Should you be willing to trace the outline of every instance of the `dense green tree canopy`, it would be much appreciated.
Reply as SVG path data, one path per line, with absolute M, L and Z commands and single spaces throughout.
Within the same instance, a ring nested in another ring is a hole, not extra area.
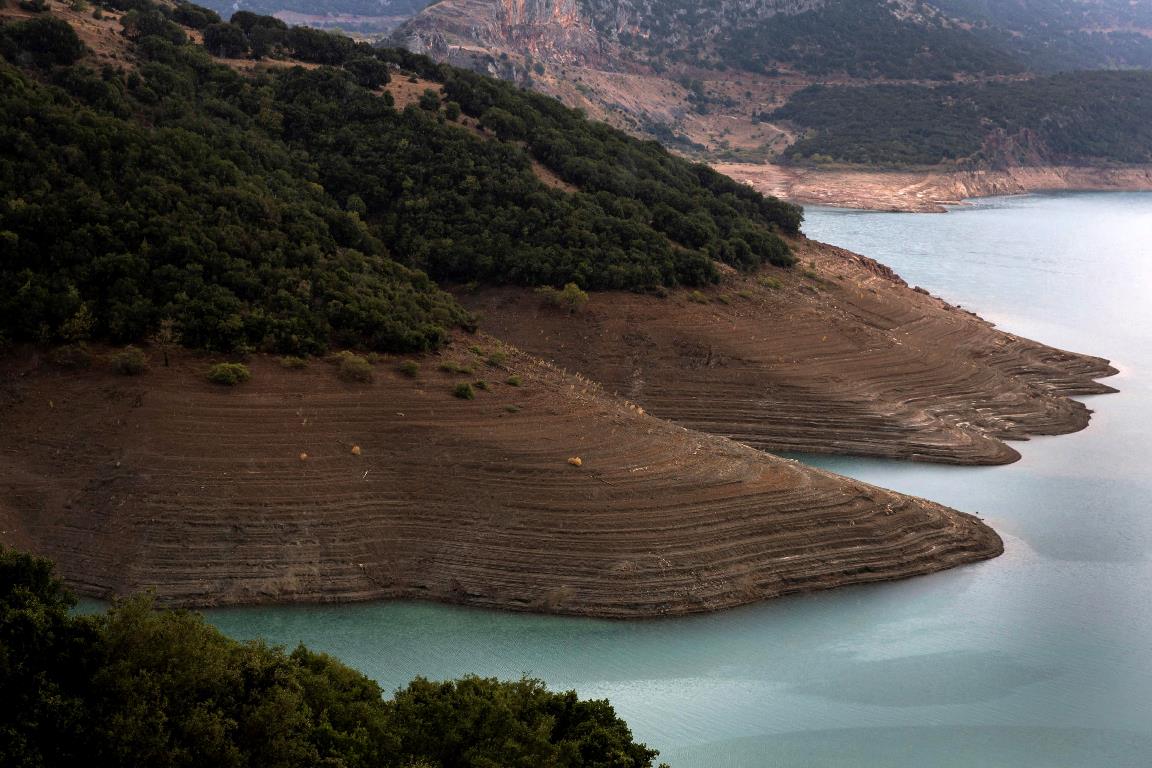
M 486 768 L 490 766 L 545 768 L 649 768 L 657 752 L 634 742 L 631 732 L 606 701 L 582 701 L 573 693 L 551 693 L 538 681 L 503 682 L 473 677 L 443 684 L 418 679 L 386 701 L 376 683 L 332 658 L 300 647 L 290 653 L 261 643 L 238 643 L 224 636 L 193 613 L 158 611 L 144 598 L 115 603 L 105 615 L 72 616 L 73 597 L 54 576 L 49 562 L 0 547 L 0 716 L 0 765 L 11 768 L 70 765 L 116 768 L 198 768 L 205 766 L 268 768 L 358 767 L 369 768 Z
M 54 60 L 46 76 L 0 62 L 0 333 L 12 340 L 65 341 L 78 313 L 93 316 L 92 336 L 122 342 L 140 340 L 169 318 L 186 345 L 216 349 L 315 353 L 333 343 L 399 351 L 435 348 L 469 318 L 422 273 L 438 280 L 628 289 L 702 284 L 717 280 L 716 260 L 744 269 L 793 261 L 779 234 L 799 231 L 800 210 L 583 117 L 553 100 L 400 51 L 378 50 L 315 30 L 286 29 L 277 20 L 238 12 L 231 23 L 209 23 L 203 32 L 213 52 L 236 55 L 258 30 L 269 30 L 285 39 L 270 55 L 291 54 L 327 65 L 316 69 L 280 68 L 246 77 L 213 61 L 204 48 L 188 43 L 172 9 L 140 0 L 110 0 L 128 9 L 123 20 L 140 61 L 134 71 L 94 70 L 70 55 Z M 391 95 L 373 90 L 390 80 L 389 67 L 416 72 L 433 83 L 417 108 L 395 109 Z M 3 27 L 6 59 L 19 65 L 42 46 L 24 23 Z M 543 166 L 572 186 L 567 191 L 546 186 L 533 167 Z

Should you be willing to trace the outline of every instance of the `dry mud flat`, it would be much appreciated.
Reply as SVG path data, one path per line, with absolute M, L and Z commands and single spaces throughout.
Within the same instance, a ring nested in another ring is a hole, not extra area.
M 633 294 L 594 294 L 586 308 L 571 314 L 551 309 L 524 291 L 499 289 L 460 296 L 480 316 L 483 329 L 570 371 L 577 371 L 647 408 L 653 414 L 705 432 L 724 435 L 765 450 L 851 454 L 963 464 L 997 464 L 1015 461 L 1020 455 L 1002 441 L 1073 432 L 1087 426 L 1090 410 L 1068 396 L 1113 392 L 1095 379 L 1116 373 L 1106 360 L 1059 350 L 1000 331 L 982 319 L 908 286 L 888 269 L 871 260 L 837 248 L 802 239 L 794 244 L 801 263 L 789 270 L 771 268 L 756 277 L 729 277 L 721 287 L 698 292 L 680 291 L 663 298 Z
M 944 212 L 946 205 L 956 205 L 965 199 L 1046 191 L 1152 191 L 1152 166 L 1105 168 L 1069 166 L 1023 167 L 1000 170 L 961 171 L 869 171 L 812 169 L 764 164 L 714 163 L 716 169 L 763 192 L 800 203 L 864 209 L 918 212 Z
M 62 371 L 26 355 L 3 361 L 0 407 L 0 541 L 54 557 L 65 577 L 84 594 L 103 597 L 151 588 L 167 604 L 194 606 L 415 597 L 480 606 L 613 617 L 645 617 L 710 611 L 794 592 L 907 577 L 995 556 L 1003 550 L 998 536 L 972 516 L 773 457 L 732 441 L 682 429 L 521 353 L 508 352 L 507 371 L 485 367 L 483 358 L 465 350 L 456 342 L 448 356 L 477 370 L 469 378 L 440 372 L 431 356 L 414 379 L 381 362 L 371 385 L 342 382 L 331 365 L 318 361 L 303 370 L 283 370 L 273 359 L 255 358 L 252 381 L 230 390 L 204 381 L 207 360 L 186 356 L 137 378 L 119 377 L 98 360 L 90 370 Z M 470 402 L 452 397 L 454 383 L 479 378 L 492 382 Z M 502 383 L 511 373 L 521 377 L 520 387 Z M 485 353 L 499 344 L 485 338 Z

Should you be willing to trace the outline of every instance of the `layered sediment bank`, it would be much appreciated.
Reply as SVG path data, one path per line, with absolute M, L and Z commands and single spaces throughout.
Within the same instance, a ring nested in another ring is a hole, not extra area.
M 205 382 L 207 360 L 185 355 L 140 377 L 119 377 L 98 361 L 88 370 L 63 372 L 26 355 L 4 361 L 0 391 L 0 541 L 53 557 L 67 580 L 83 594 L 102 598 L 151 588 L 165 604 L 188 606 L 416 598 L 495 608 L 628 618 L 707 612 L 796 592 L 909 577 L 995 556 L 1003 550 L 999 537 L 973 516 L 770 456 L 731 440 L 688 430 L 657 418 L 583 380 L 484 338 L 475 353 L 470 338 L 442 357 L 423 358 L 414 379 L 381 362 L 372 384 L 340 381 L 332 365 L 317 361 L 304 370 L 284 370 L 271 358 L 252 359 L 253 380 L 232 390 Z M 486 380 L 472 401 L 452 396 L 456 382 Z M 484 363 L 496 351 L 504 355 L 498 369 Z M 444 373 L 441 361 L 474 373 Z
M 576 371 L 643 405 L 652 413 L 694 429 L 723 435 L 765 450 L 864 455 L 960 464 L 997 464 L 1015 461 L 1020 455 L 1003 441 L 1073 432 L 1087 426 L 1090 410 L 1068 396 L 1113 392 L 1095 379 L 1116 373 L 1106 360 L 1052 348 L 999 330 L 981 318 L 912 287 L 874 260 L 803 238 L 794 244 L 800 263 L 791 270 L 771 268 L 753 277 L 731 275 L 721 286 L 703 291 L 681 291 L 665 297 L 633 294 L 594 294 L 586 308 L 574 313 L 558 312 L 524 291 L 492 288 L 460 297 L 479 314 L 484 329 L 571 371 Z

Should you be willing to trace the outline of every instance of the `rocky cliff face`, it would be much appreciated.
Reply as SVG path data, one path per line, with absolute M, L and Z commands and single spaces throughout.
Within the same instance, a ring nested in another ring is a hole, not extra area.
M 457 49 L 525 53 L 550 62 L 611 67 L 633 47 L 650 45 L 669 49 L 706 44 L 722 32 L 753 25 L 778 14 L 794 14 L 821 8 L 827 0 L 717 0 L 706 5 L 689 0 L 446 0 L 432 5 L 399 30 L 395 39 L 410 49 L 447 60 L 460 56 Z
M 398 31 L 395 39 L 409 49 L 456 63 L 460 58 L 483 52 L 494 53 L 511 51 L 557 62 L 585 65 L 605 62 L 605 45 L 576 0 L 446 0 L 431 6 Z

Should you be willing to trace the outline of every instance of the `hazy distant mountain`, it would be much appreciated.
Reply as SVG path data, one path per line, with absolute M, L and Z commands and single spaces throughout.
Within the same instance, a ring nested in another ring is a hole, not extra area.
M 945 0 L 930 3 L 918 0 L 536 0 L 444 0 L 425 9 L 405 30 L 411 42 L 502 48 L 573 61 L 622 59 L 654 65 L 731 66 L 756 72 L 789 65 L 810 73 L 903 79 L 948 79 L 954 75 L 1015 72 L 1020 70 L 1123 66 L 1152 67 L 1152 4 L 1113 0 Z
M 757 161 L 776 157 L 797 139 L 795 129 L 767 118 L 801 89 L 814 84 L 927 84 L 1005 80 L 1070 70 L 1152 68 L 1152 3 L 1127 0 L 674 0 L 442 0 L 423 9 L 394 33 L 392 40 L 405 47 L 535 88 L 627 129 L 718 158 Z
M 957 23 L 932 6 L 918 0 L 714 0 L 528 0 L 522 3 L 499 0 L 444 0 L 428 7 L 400 31 L 412 45 L 433 50 L 453 46 L 507 49 L 553 60 L 621 67 L 642 64 L 660 71 L 677 66 L 716 68 L 734 67 L 755 72 L 790 66 L 816 74 L 837 72 L 863 77 L 950 79 L 954 73 L 1008 73 L 1024 68 L 992 36 Z

